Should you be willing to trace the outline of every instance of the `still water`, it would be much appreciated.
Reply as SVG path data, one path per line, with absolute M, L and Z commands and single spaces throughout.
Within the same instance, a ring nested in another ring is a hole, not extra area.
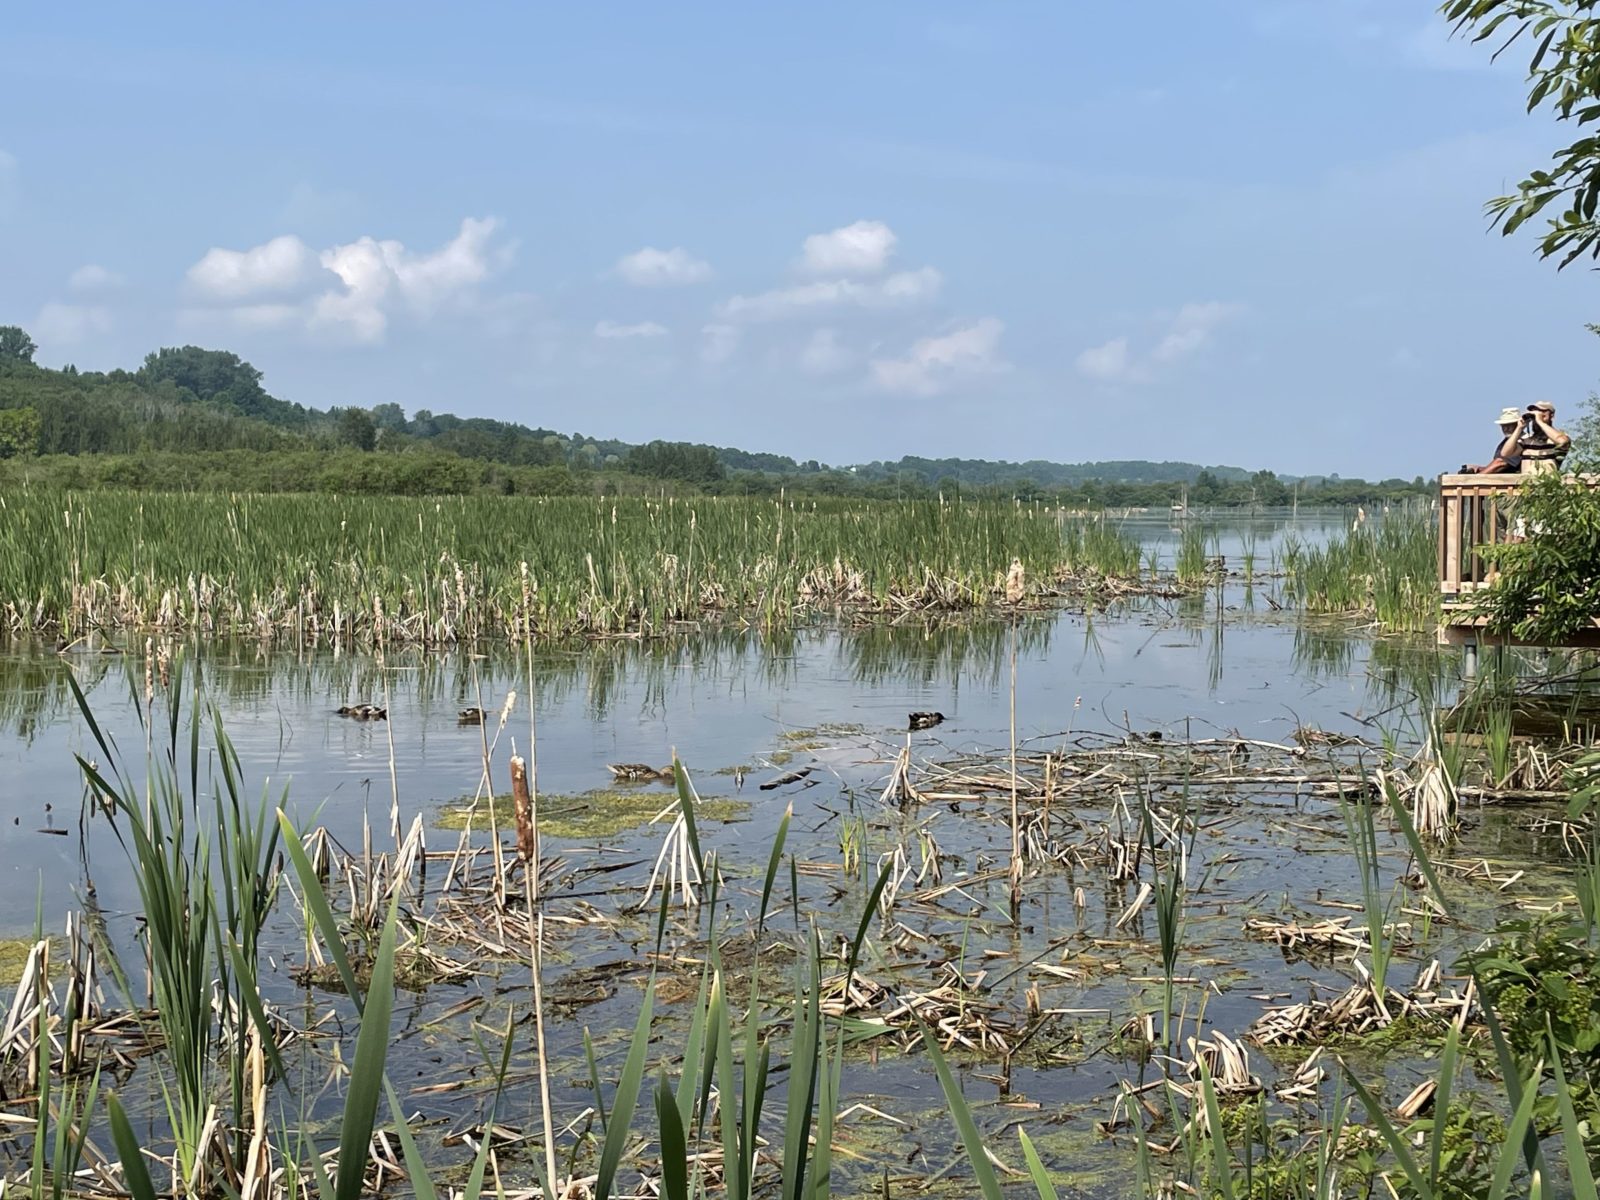
M 1156 967 L 1147 915 L 1124 920 L 1133 892 L 1090 873 L 1051 865 L 1030 878 L 1019 922 L 1007 920 L 1004 884 L 983 878 L 1009 851 L 1001 802 L 894 806 L 879 799 L 913 711 L 940 711 L 945 722 L 910 739 L 917 767 L 1009 747 L 1014 644 L 1017 737 L 1024 750 L 1213 738 L 1288 745 L 1301 727 L 1368 738 L 1416 735 L 1416 696 L 1454 666 L 1425 642 L 1378 640 L 1342 627 L 1305 628 L 1284 608 L 1271 569 L 1286 537 L 1319 538 L 1347 519 L 1274 517 L 1217 526 L 1215 549 L 1235 571 L 1249 554 L 1256 573 L 1181 599 L 1140 598 L 1097 613 L 1051 612 L 1005 623 L 817 625 L 782 634 L 725 630 L 649 644 L 623 640 L 538 652 L 532 669 L 537 721 L 537 792 L 558 821 L 545 846 L 557 862 L 551 912 L 605 916 L 552 933 L 551 990 L 574 999 L 552 1023 L 560 1102 L 575 1114 L 588 1102 L 578 1045 L 586 1025 L 613 1071 L 639 1003 L 652 920 L 637 909 L 664 831 L 629 794 L 671 799 L 659 784 L 613 793 L 606 763 L 667 764 L 676 753 L 719 815 L 700 835 L 725 865 L 739 910 L 747 912 L 776 829 L 791 805 L 796 895 L 785 880 L 780 903 L 832 930 L 853 927 L 863 895 L 862 870 L 926 834 L 945 858 L 944 879 L 978 881 L 901 917 L 925 947 L 906 969 L 930 987 L 936 971 L 1004 961 L 992 1002 L 1018 1008 L 1030 984 L 1065 1017 L 1034 1059 L 1021 1059 L 1004 1086 L 1038 1106 L 1056 1132 L 1053 1166 L 1080 1159 L 1117 1083 L 1139 1069 L 1107 1050 L 1130 1015 L 1145 1008 Z M 247 773 L 246 793 L 281 797 L 298 826 L 324 825 L 344 847 L 392 849 L 390 806 L 396 799 L 402 826 L 421 815 L 430 852 L 450 851 L 460 837 L 445 814 L 478 786 L 486 735 L 500 737 L 492 758 L 496 793 L 505 793 L 508 753 L 528 747 L 528 664 L 507 652 L 393 650 L 384 661 L 328 651 L 300 655 L 247 642 L 177 647 L 225 726 Z M 84 816 L 78 759 L 104 758 L 76 706 L 69 673 L 135 777 L 143 760 L 144 645 L 89 642 L 58 654 L 50 645 L 10 645 L 0 664 L 0 934 L 27 935 L 41 907 L 47 929 L 91 897 L 117 940 L 131 946 L 139 901 L 123 852 L 102 818 Z M 1348 986 L 1349 965 L 1291 960 L 1240 933 L 1247 914 L 1329 916 L 1326 900 L 1360 898 L 1339 805 L 1287 784 L 1203 800 L 1189 870 L 1196 887 L 1181 966 L 1206 997 L 1205 1022 L 1237 1037 L 1267 1003 Z M 463 1021 L 429 1024 L 472 1000 L 527 1010 L 527 966 L 511 961 L 406 997 L 394 1064 L 416 1088 L 416 1109 L 449 1125 L 476 1111 L 481 1094 L 430 1091 L 474 1073 Z M 953 1151 L 925 1060 L 886 1051 L 851 1059 L 847 1090 L 898 1120 L 897 1154 L 926 1174 L 947 1166 Z M 1527 864 L 1550 852 L 1524 818 L 1486 810 L 1469 826 L 1459 855 Z M 281 914 L 270 985 L 280 1004 L 308 997 L 287 976 L 304 957 L 297 913 Z M 1086 794 L 1070 817 L 1086 834 L 1115 827 L 1117 796 Z M 973 1099 L 996 1099 L 993 1066 L 980 1055 L 963 1062 Z M 499 709 L 517 693 L 504 731 L 459 723 L 461 708 Z M 1167 559 L 1178 534 L 1160 519 L 1138 526 L 1146 546 Z M 349 720 L 334 710 L 357 701 L 388 704 L 387 722 Z M 858 1149 L 868 1174 L 884 1164 L 884 1149 L 863 1132 Z M 1482 888 L 1471 897 L 1486 923 L 1507 899 Z M 1444 956 L 1471 931 L 1437 932 L 1426 951 Z M 1114 1181 L 1082 1178 L 1086 1190 L 1118 1195 Z M 805 777 L 766 791 L 760 785 L 808 767 Z M 866 853 L 852 868 L 848 848 L 859 829 Z M 1406 866 L 1397 844 L 1387 843 L 1392 874 Z

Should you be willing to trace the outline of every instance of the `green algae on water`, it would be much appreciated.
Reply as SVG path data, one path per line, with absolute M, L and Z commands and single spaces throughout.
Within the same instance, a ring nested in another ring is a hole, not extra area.
M 672 792 L 634 789 L 598 789 L 581 794 L 540 796 L 537 804 L 540 836 L 572 840 L 589 840 L 613 837 L 644 826 L 676 802 Z M 458 831 L 467 828 L 469 821 L 476 830 L 487 827 L 490 807 L 486 801 L 463 801 L 448 805 L 434 815 L 431 823 L 435 828 Z M 697 820 L 728 824 L 748 819 L 751 802 L 723 797 L 701 797 L 694 808 Z M 502 828 L 511 828 L 513 821 L 513 798 L 509 795 L 494 797 L 495 816 Z
M 19 984 L 29 956 L 36 943 L 33 939 L 13 938 L 0 940 L 0 986 L 15 986 Z

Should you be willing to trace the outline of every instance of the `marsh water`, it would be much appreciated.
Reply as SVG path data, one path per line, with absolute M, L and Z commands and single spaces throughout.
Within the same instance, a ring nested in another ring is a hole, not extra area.
M 574 1118 L 592 1103 L 580 1047 L 585 1026 L 614 1077 L 641 998 L 655 914 L 638 910 L 667 826 L 648 822 L 673 796 L 665 784 L 613 785 L 606 763 L 683 761 L 710 815 L 699 834 L 727 874 L 733 913 L 750 913 L 778 824 L 790 807 L 793 875 L 783 875 L 773 907 L 789 925 L 814 919 L 829 934 L 855 927 L 871 872 L 898 846 L 937 845 L 942 885 L 907 900 L 864 973 L 891 988 L 933 989 L 955 969 L 999 1013 L 1023 1012 L 1029 987 L 1052 1019 L 1001 1077 L 991 1056 L 955 1051 L 968 1095 L 991 1132 L 1024 1120 L 1047 1161 L 1078 1193 L 1123 1195 L 1128 1143 L 1103 1133 L 1117 1084 L 1146 1070 L 1118 1048 L 1122 1026 L 1151 1005 L 1159 968 L 1148 911 L 1125 920 L 1135 887 L 1054 863 L 1029 878 L 1019 920 L 1010 920 L 1003 873 L 1010 837 L 1004 801 L 899 805 L 880 799 L 913 711 L 940 711 L 944 723 L 909 736 L 916 766 L 986 753 L 1002 764 L 1010 739 L 1013 635 L 1017 737 L 1025 750 L 1210 738 L 1291 745 L 1297 728 L 1363 737 L 1416 737 L 1418 695 L 1455 666 L 1427 641 L 1382 639 L 1341 624 L 1306 625 L 1284 603 L 1270 571 L 1286 537 L 1322 537 L 1349 517 L 1310 513 L 1217 524 L 1215 550 L 1239 573 L 1248 554 L 1255 569 L 1185 598 L 1138 598 L 1101 611 L 1033 613 L 1015 626 L 977 618 L 933 624 L 821 623 L 782 633 L 722 628 L 663 642 L 613 641 L 538 651 L 533 667 L 537 722 L 536 780 L 551 867 L 549 982 L 558 1113 Z M 459 809 L 477 788 L 489 737 L 496 794 L 506 792 L 505 759 L 528 745 L 528 663 L 510 650 L 390 650 L 382 664 L 366 655 L 209 642 L 181 649 L 244 763 L 248 793 L 280 795 L 299 826 L 324 825 L 342 847 L 392 849 L 391 802 L 405 825 L 421 814 L 435 873 L 461 837 Z M 67 685 L 69 672 L 137 775 L 143 759 L 144 642 L 89 640 L 58 653 L 54 645 L 8 645 L 0 662 L 0 936 L 31 938 L 38 910 L 53 931 L 67 910 L 93 904 L 120 945 L 134 946 L 139 900 L 125 855 L 103 818 L 85 814 L 78 757 L 103 758 Z M 1268 1005 L 1339 991 L 1355 977 L 1349 963 L 1292 959 L 1241 934 L 1245 915 L 1344 917 L 1361 893 L 1339 803 L 1288 783 L 1199 801 L 1189 876 L 1192 893 L 1179 970 L 1189 983 L 1190 1017 L 1236 1038 Z M 528 1012 L 527 961 L 443 950 L 471 963 L 469 974 L 403 994 L 390 1072 L 412 1090 L 406 1104 L 445 1131 L 480 1115 L 482 1070 L 468 1024 Z M 845 1104 L 867 1104 L 841 1126 L 839 1169 L 862 1179 L 948 1176 L 959 1153 L 926 1057 L 889 1039 L 865 1043 L 847 1062 Z M 1524 808 L 1475 810 L 1453 855 L 1515 870 L 1557 857 Z M 341 1000 L 289 979 L 306 955 L 298 910 L 283 904 L 266 974 L 274 1002 L 306 1016 Z M 1492 884 L 1457 884 L 1486 926 L 1510 901 L 1555 885 L 1548 876 L 1505 893 Z M 1409 975 L 1474 933 L 1433 926 L 1396 970 Z M 1115 797 L 1096 796 L 1073 815 L 1085 831 L 1116 823 Z M 503 729 L 460 724 L 463 707 L 499 712 L 511 691 L 518 696 Z M 1170 559 L 1179 534 L 1158 518 L 1138 527 L 1155 554 Z M 364 700 L 388 705 L 388 722 L 348 720 L 336 708 Z M 533 1130 L 531 1092 L 522 1088 L 506 1120 Z M 1401 843 L 1387 839 L 1391 874 L 1408 869 Z M 1381 1066 L 1408 1088 L 1404 1057 Z M 336 1112 L 338 1088 L 327 1089 L 316 1111 Z M 760 786 L 804 769 L 804 777 L 768 790 Z

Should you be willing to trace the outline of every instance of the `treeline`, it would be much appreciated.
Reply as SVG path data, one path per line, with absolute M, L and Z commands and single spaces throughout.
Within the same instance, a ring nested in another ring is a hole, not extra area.
M 628 493 L 649 490 L 718 494 L 815 494 L 896 497 L 963 494 L 1052 501 L 1076 506 L 1271 505 L 1290 503 L 1376 503 L 1421 489 L 1422 481 L 1279 480 L 1272 472 L 1142 461 L 1072 464 L 908 457 L 840 469 L 769 453 L 668 441 L 639 444 L 422 409 L 409 415 L 396 403 L 317 410 L 270 395 L 258 370 L 232 353 L 189 346 L 159 349 L 133 371 L 83 372 L 70 365 L 57 371 L 35 365 L 33 340 L 17 326 L 0 326 L 0 482 L 168 490 L 320 491 L 395 495 Z

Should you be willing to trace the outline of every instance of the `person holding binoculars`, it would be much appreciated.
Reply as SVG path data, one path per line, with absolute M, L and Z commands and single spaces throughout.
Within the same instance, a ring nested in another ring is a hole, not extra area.
M 1463 465 L 1460 474 L 1532 474 L 1557 471 L 1571 446 L 1571 437 L 1554 426 L 1555 406 L 1546 400 L 1530 404 L 1523 413 L 1512 407 L 1503 408 L 1497 420 L 1502 436 L 1490 461 L 1480 466 Z
M 1529 405 L 1523 417 L 1523 423 L 1519 433 L 1519 443 L 1521 450 L 1521 474 L 1535 474 L 1558 471 L 1571 446 L 1571 439 L 1567 434 L 1554 426 L 1555 408 L 1549 401 L 1540 401 Z

